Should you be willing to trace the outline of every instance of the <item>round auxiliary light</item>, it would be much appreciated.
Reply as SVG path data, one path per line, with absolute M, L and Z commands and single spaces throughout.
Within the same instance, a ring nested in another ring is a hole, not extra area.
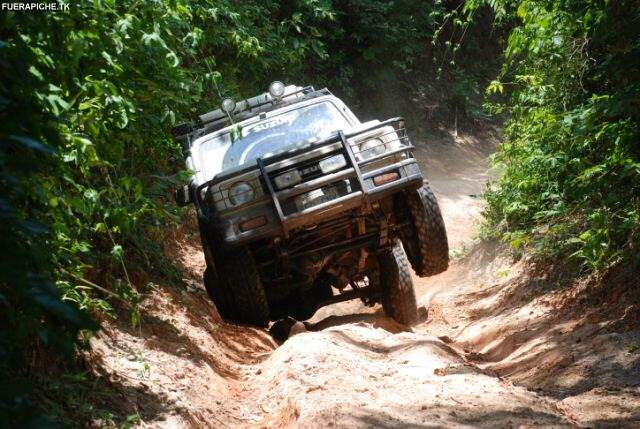
M 284 94 L 285 90 L 285 86 L 282 82 L 278 81 L 275 81 L 270 84 L 269 88 L 269 92 L 272 97 L 277 99 L 281 98 Z
M 379 139 L 375 138 L 365 141 L 360 147 L 360 152 L 357 154 L 363 159 L 369 159 L 382 154 L 386 152 L 386 147 L 383 141 Z
M 241 205 L 249 202 L 253 199 L 255 194 L 252 186 L 248 182 L 240 181 L 235 183 L 229 188 L 228 192 L 229 198 L 234 205 Z
M 228 114 L 233 112 L 236 108 L 236 104 L 234 100 L 230 98 L 227 98 L 222 101 L 221 107 L 222 111 Z

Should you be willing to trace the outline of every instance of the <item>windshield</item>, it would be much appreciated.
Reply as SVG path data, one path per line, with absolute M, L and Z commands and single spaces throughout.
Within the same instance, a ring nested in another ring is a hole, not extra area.
M 220 172 L 275 153 L 299 147 L 303 147 L 311 143 L 328 138 L 332 133 L 349 126 L 349 122 L 332 102 L 322 102 L 282 113 L 263 120 L 243 125 L 239 134 L 232 143 L 231 133 L 224 134 L 203 143 L 200 149 L 201 170 L 206 170 L 207 177 L 212 177 Z

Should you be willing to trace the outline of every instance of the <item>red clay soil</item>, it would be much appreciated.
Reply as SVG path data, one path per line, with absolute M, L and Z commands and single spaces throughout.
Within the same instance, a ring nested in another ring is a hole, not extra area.
M 567 267 L 540 267 L 527 260 L 513 261 L 504 248 L 471 242 L 483 205 L 480 196 L 489 177 L 486 159 L 495 146 L 492 139 L 440 137 L 419 142 L 416 155 L 439 198 L 455 254 L 460 253 L 447 272 L 429 279 L 414 279 L 420 304 L 428 308 L 428 318 L 414 327 L 404 327 L 385 317 L 378 306 L 369 309 L 358 302 L 344 303 L 322 309 L 308 322 L 295 325 L 289 338 L 280 347 L 266 331 L 227 324 L 221 320 L 200 283 L 204 264 L 193 219 L 177 231 L 167 250 L 182 265 L 183 283 L 155 285 L 153 292 L 144 295 L 141 326 L 133 330 L 125 321 L 105 323 L 102 331 L 92 341 L 92 359 L 97 372 L 105 376 L 122 393 L 121 418 L 136 413 L 140 427 L 534 427 L 640 427 L 640 334 L 638 328 L 638 276 L 622 273 L 616 278 L 564 282 Z

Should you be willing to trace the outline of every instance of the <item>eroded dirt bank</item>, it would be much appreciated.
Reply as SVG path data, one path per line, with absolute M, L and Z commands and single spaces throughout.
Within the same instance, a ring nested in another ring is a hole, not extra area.
M 483 205 L 480 195 L 488 178 L 487 156 L 495 149 L 491 139 L 445 137 L 418 143 L 417 155 L 440 201 L 455 254 L 465 250 L 446 273 L 429 279 L 415 279 L 420 304 L 428 308 L 428 318 L 408 329 L 383 316 L 378 307 L 367 308 L 355 301 L 322 309 L 303 327 L 297 324 L 291 337 L 279 346 L 266 331 L 229 325 L 221 321 L 202 288 L 200 278 L 204 265 L 194 224 L 178 230 L 170 251 L 181 260 L 186 285 L 157 285 L 156 292 L 144 298 L 141 328 L 131 329 L 126 323 L 110 324 L 93 340 L 95 368 L 123 393 L 117 410 L 122 416 L 137 414 L 140 427 L 503 427 L 640 426 L 640 364 L 637 304 L 639 286 L 634 276 L 572 284 L 561 288 L 563 267 L 535 268 L 526 259 L 515 263 L 502 248 L 469 244 Z M 602 285 L 596 299 L 586 286 Z

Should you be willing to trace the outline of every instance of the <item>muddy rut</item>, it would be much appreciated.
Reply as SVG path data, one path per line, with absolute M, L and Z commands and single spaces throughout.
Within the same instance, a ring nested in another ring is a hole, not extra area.
M 531 291 L 532 274 L 526 260 L 514 263 L 501 248 L 471 243 L 483 205 L 481 194 L 490 175 L 487 159 L 496 146 L 490 135 L 482 138 L 444 136 L 417 143 L 416 155 L 439 198 L 455 259 L 447 272 L 429 279 L 414 278 L 420 305 L 425 307 L 422 322 L 408 329 L 383 316 L 380 307 L 366 308 L 359 302 L 343 303 L 319 310 L 310 321 L 286 329 L 289 338 L 279 345 L 267 331 L 230 325 L 222 322 L 207 298 L 200 281 L 204 263 L 193 224 L 178 231 L 168 250 L 180 262 L 185 272 L 184 285 L 157 285 L 144 301 L 141 327 L 134 329 L 123 323 L 105 322 L 105 329 L 92 341 L 95 370 L 121 391 L 123 400 L 115 411 L 123 416 L 136 414 L 139 426 L 154 427 L 528 427 L 621 426 L 640 427 L 640 372 L 637 355 L 629 352 L 628 344 L 639 343 L 637 329 L 618 334 L 602 327 L 607 320 L 589 319 L 586 312 L 557 311 L 562 295 Z

